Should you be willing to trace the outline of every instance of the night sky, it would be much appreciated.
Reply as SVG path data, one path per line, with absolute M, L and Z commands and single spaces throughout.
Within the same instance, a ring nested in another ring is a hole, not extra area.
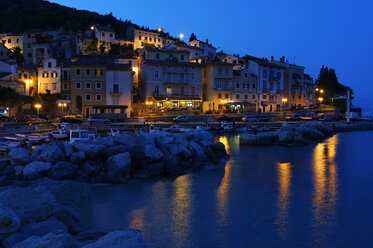
M 208 38 L 218 49 L 228 53 L 248 54 L 253 56 L 269 58 L 273 55 L 277 61 L 281 56 L 286 56 L 290 61 L 306 67 L 306 72 L 316 78 L 322 65 L 324 64 L 335 69 L 340 82 L 351 87 L 355 90 L 355 98 L 354 105 L 358 105 L 368 109 L 373 109 L 371 102 L 373 90 L 373 28 L 373 22 L 370 15 L 373 11 L 373 2 L 368 0 L 314 0 L 310 1 L 282 0 L 238 0 L 234 1 L 220 0 L 187 1 L 153 0 L 130 1 L 123 0 L 53 0 L 52 2 L 71 7 L 93 11 L 103 14 L 112 12 L 115 17 L 129 20 L 141 26 L 148 26 L 154 29 L 161 27 L 172 35 L 177 36 L 182 32 L 185 36 L 184 41 L 188 42 L 188 38 L 193 31 L 199 39 L 204 40 Z

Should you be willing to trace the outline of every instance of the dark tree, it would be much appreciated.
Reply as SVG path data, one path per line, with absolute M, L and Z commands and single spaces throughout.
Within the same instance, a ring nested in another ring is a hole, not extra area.
M 189 39 L 189 43 L 190 42 L 197 39 L 196 35 L 193 33 L 192 33 Z
M 18 46 L 10 49 L 9 48 L 7 54 L 10 59 L 16 59 L 17 63 L 23 63 L 24 59 L 24 58 L 21 52 L 22 52 L 21 48 Z

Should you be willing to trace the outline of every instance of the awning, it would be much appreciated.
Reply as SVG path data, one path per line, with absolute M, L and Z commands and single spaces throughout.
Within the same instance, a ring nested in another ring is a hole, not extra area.
M 129 107 L 126 105 L 94 105 L 91 107 L 96 108 L 111 109 L 126 109 Z
M 196 96 L 174 96 L 170 97 L 164 96 L 154 96 L 153 98 L 157 101 L 202 101 L 202 99 L 200 97 Z

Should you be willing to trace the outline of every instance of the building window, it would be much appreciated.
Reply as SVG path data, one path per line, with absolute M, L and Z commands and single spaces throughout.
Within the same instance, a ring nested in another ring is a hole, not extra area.
M 28 46 L 29 50 L 31 47 L 31 45 L 29 43 Z
M 248 99 L 248 95 L 245 94 L 244 97 L 244 99 Z
M 81 74 L 81 69 L 79 68 L 78 67 L 75 71 L 76 76 L 80 76 Z
M 195 80 L 195 73 L 193 73 L 195 72 L 191 73 L 191 80 Z
M 229 75 L 229 69 L 227 68 L 225 68 L 225 75 Z
M 152 41 L 152 37 L 150 37 L 149 39 L 150 43 Z
M 254 84 L 252 84 L 252 88 L 255 89 L 256 87 L 256 85 Z
M 97 82 L 96 85 L 96 89 L 101 89 L 101 87 L 102 87 L 100 82 Z
M 265 70 L 263 70 L 263 77 L 266 78 L 267 76 L 267 71 Z
M 228 99 L 229 98 L 229 94 L 225 94 L 225 98 Z
M 110 33 L 110 37 L 113 37 L 113 35 L 114 34 Z
M 239 83 L 236 83 L 236 87 L 238 90 L 239 86 Z
M 90 82 L 86 82 L 85 87 L 87 89 L 91 89 L 91 83 Z
M 266 80 L 263 80 L 263 89 L 266 89 L 267 85 L 265 84 L 267 84 Z
M 105 33 L 102 33 L 102 37 L 105 37 Z
M 196 93 L 196 88 L 195 87 L 191 87 L 191 91 L 192 95 L 195 95 Z
M 64 71 L 63 74 L 63 80 L 68 80 L 68 71 Z
M 100 94 L 96 94 L 96 101 L 101 101 L 102 99 L 102 95 Z
M 222 75 L 222 68 L 218 68 L 218 75 Z
M 52 67 L 52 63 L 50 62 L 48 62 L 48 68 L 51 68 Z
M 159 94 L 159 86 L 155 86 L 154 91 L 154 93 Z
M 54 83 L 52 85 L 52 90 L 55 91 L 57 90 L 57 85 L 58 84 Z
M 81 83 L 80 82 L 76 82 L 75 87 L 77 89 L 81 89 Z
M 68 89 L 68 85 L 67 84 L 63 84 L 63 89 L 66 90 Z
M 184 61 L 184 55 L 181 55 L 181 61 Z
M 86 77 L 87 76 L 91 75 L 91 69 L 86 69 L 85 72 Z
M 169 60 L 172 60 L 173 58 L 173 54 L 169 54 Z
M 85 97 L 86 102 L 87 101 L 91 101 L 91 94 L 86 94 Z
M 146 42 L 148 39 L 148 37 L 146 35 L 144 39 L 145 39 Z
M 248 76 L 248 74 L 246 73 L 244 75 L 246 79 Z
M 236 99 L 240 99 L 240 95 L 238 94 L 236 94 Z
M 52 72 L 51 75 L 52 78 L 57 78 L 58 76 L 57 72 Z
M 95 74 L 96 76 L 100 76 L 103 75 L 103 69 L 95 69 Z
M 158 52 L 156 55 L 156 59 L 159 60 L 160 58 L 160 54 Z
M 267 99 L 267 95 L 263 95 L 263 99 Z
M 171 94 L 172 92 L 172 88 L 171 87 L 167 87 L 166 91 L 167 89 L 166 93 L 167 91 L 167 94 Z
M 280 80 L 281 76 L 281 72 L 277 72 L 277 76 Z
M 222 94 L 220 92 L 218 95 L 219 100 L 220 99 L 222 98 Z
M 154 79 L 159 79 L 160 78 L 159 73 L 159 71 L 154 71 Z
M 141 38 L 143 37 L 139 36 L 139 40 L 143 39 Z
M 8 44 L 12 43 L 11 42 L 11 39 L 8 39 Z
M 160 38 L 158 38 L 158 42 L 160 42 Z
M 254 95 L 252 95 L 252 99 L 255 100 L 256 98 L 256 96 Z
M 43 78 L 48 78 L 49 76 L 48 72 L 44 72 L 42 75 Z

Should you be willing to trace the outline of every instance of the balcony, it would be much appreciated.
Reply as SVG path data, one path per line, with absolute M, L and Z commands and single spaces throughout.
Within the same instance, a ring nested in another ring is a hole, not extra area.
M 121 89 L 110 89 L 110 94 L 115 95 L 119 95 L 123 94 L 123 90 Z
M 182 79 L 180 78 L 165 78 L 164 80 L 163 78 L 163 83 L 179 83 L 186 84 L 190 82 L 187 78 Z
M 177 99 L 182 100 L 200 100 L 201 98 L 202 97 L 198 94 L 197 93 L 193 94 L 183 93 L 185 94 L 175 93 L 168 93 L 170 94 L 165 93 L 153 92 L 153 96 L 158 98 L 161 99 L 173 98 L 177 100 Z
M 233 87 L 219 87 L 214 85 L 213 88 L 215 91 L 232 91 L 233 89 Z
M 163 71 L 167 73 L 167 72 L 170 73 L 187 73 L 189 72 L 188 68 L 183 68 L 173 67 L 169 67 L 165 66 L 163 69 Z

